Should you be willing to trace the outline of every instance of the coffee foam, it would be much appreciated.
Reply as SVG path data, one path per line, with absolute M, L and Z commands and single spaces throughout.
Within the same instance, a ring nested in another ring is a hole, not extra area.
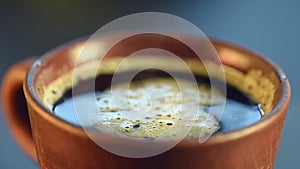
M 90 118 L 94 127 L 98 130 L 125 136 L 139 138 L 155 138 L 163 134 L 165 138 L 177 138 L 183 128 L 188 128 L 190 132 L 186 134 L 186 138 L 195 138 L 202 137 L 205 135 L 211 135 L 219 129 L 220 125 L 215 117 L 204 110 L 204 106 L 208 106 L 214 104 L 218 104 L 218 101 L 225 98 L 219 92 L 218 96 L 220 99 L 216 99 L 212 103 L 211 88 L 207 85 L 203 84 L 199 84 L 197 89 L 193 89 L 191 82 L 181 79 L 176 81 L 170 78 L 153 78 L 144 80 L 136 82 L 131 82 L 130 88 L 127 88 L 128 84 L 121 83 L 111 87 L 97 96 L 97 106 L 99 111 L 94 113 Z M 198 115 L 197 116 L 189 117 L 190 112 Z M 197 109 L 191 109 L 194 105 L 197 105 Z M 183 93 L 190 97 L 182 97 Z M 180 80 L 180 89 L 177 84 Z M 196 97 L 201 97 L 198 101 Z M 185 108 L 183 108 L 182 104 L 185 104 Z M 115 102 L 116 98 L 119 102 Z

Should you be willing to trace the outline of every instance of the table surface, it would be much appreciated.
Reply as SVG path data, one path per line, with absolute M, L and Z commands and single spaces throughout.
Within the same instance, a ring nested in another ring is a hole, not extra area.
M 299 149 L 300 136 L 298 131 L 300 115 L 297 111 L 300 107 L 297 103 L 300 99 L 299 92 L 300 83 L 297 69 L 300 58 L 298 54 L 300 34 L 300 22 L 299 18 L 300 14 L 300 1 L 281 1 L 277 0 L 260 2 L 259 0 L 245 1 L 211 1 L 207 0 L 195 1 L 175 1 L 171 2 L 147 1 L 139 1 L 137 0 L 125 2 L 121 1 L 100 2 L 96 1 L 86 2 L 85 1 L 68 3 L 67 1 L 63 1 L 53 4 L 49 1 L 29 1 L 16 3 L 10 2 L 0 2 L 0 55 L 1 59 L 0 68 L 1 78 L 7 69 L 14 63 L 24 58 L 35 55 L 40 55 L 44 53 L 48 50 L 60 44 L 84 35 L 92 34 L 102 26 L 112 20 L 130 13 L 149 11 L 158 11 L 173 14 L 188 20 L 197 26 L 207 35 L 227 40 L 244 45 L 261 53 L 268 57 L 283 68 L 291 82 L 293 96 L 286 120 L 277 158 L 275 165 L 275 169 L 295 169 L 300 166 Z M 0 169 L 16 169 L 20 168 L 33 169 L 38 168 L 19 148 L 13 140 L 7 129 L 1 112 L 0 119 Z

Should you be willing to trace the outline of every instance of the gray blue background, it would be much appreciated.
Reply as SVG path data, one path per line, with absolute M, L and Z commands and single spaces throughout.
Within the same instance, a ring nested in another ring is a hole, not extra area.
M 300 1 L 292 0 L 281 1 L 277 0 L 264 1 L 256 0 L 247 1 L 237 0 L 224 0 L 172 1 L 138 0 L 102 1 L 88 0 L 90 1 L 68 0 L 53 1 L 47 0 L 40 1 L 36 1 L 0 2 L 0 77 L 2 77 L 7 69 L 14 63 L 30 56 L 43 54 L 48 50 L 60 44 L 82 36 L 91 34 L 105 24 L 124 15 L 138 12 L 153 11 L 164 12 L 177 15 L 191 22 L 200 28 L 206 35 L 223 39 L 238 43 L 263 54 L 278 64 L 286 73 L 291 82 L 293 94 L 282 137 L 277 158 L 275 165 L 275 169 L 298 169 L 300 165 L 299 145 L 300 141 L 299 126 L 300 116 L 299 111 L 300 107 L 298 103 L 300 99 L 299 91 L 300 81 L 298 78 L 300 73 L 299 57 L 300 41 Z M 13 140 L 7 129 L 1 112 L 0 117 L 0 169 L 34 169 L 38 168 L 19 148 Z

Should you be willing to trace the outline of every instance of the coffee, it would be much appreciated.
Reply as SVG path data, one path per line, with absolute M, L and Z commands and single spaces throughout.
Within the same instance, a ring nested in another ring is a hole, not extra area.
M 130 84 L 130 88 L 127 83 L 121 81 L 113 86 L 111 86 L 112 74 L 105 75 L 101 75 L 96 78 L 96 100 L 98 111 L 90 118 L 95 129 L 105 132 L 137 138 L 155 138 L 172 128 L 174 132 L 170 132 L 166 137 L 176 138 L 182 127 L 190 126 L 190 131 L 185 138 L 198 138 L 200 134 L 208 134 L 228 132 L 240 129 L 246 127 L 259 121 L 263 114 L 263 112 L 258 104 L 249 96 L 227 84 L 227 92 L 225 108 L 221 119 L 217 119 L 215 115 L 208 113 L 210 109 L 218 108 L 220 106 L 219 101 L 225 98 L 221 92 L 217 93 L 216 99 L 211 100 L 211 87 L 208 79 L 199 75 L 194 75 L 198 85 L 198 91 L 189 90 L 192 83 L 184 78 L 185 74 L 178 74 L 180 83 L 182 88 L 180 89 L 175 80 L 171 78 L 168 74 L 158 70 L 148 70 L 138 73 Z M 52 109 L 53 113 L 64 120 L 76 125 L 80 125 L 75 110 L 73 100 L 74 97 L 92 97 L 95 92 L 89 91 L 72 96 L 72 90 L 70 89 L 65 91 L 62 97 L 54 103 Z M 198 104 L 199 109 L 196 110 L 197 116 L 192 119 L 184 116 L 189 111 L 178 108 L 183 104 Z M 196 103 L 192 99 L 199 90 L 200 100 Z M 181 92 L 187 93 L 192 97 L 182 98 Z M 120 102 L 118 104 L 114 103 L 113 96 L 117 98 Z M 83 81 L 76 87 L 81 87 L 86 83 Z M 119 75 L 121 78 L 126 72 Z M 109 89 L 113 89 L 113 95 Z

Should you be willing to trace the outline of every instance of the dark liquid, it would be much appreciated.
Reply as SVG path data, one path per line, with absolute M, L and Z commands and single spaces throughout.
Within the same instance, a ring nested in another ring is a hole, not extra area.
M 262 111 L 260 108 L 259 104 L 254 101 L 250 97 L 246 95 L 242 92 L 228 85 L 227 86 L 227 97 L 225 106 L 223 114 L 220 120 L 221 127 L 217 132 L 227 132 L 236 130 L 244 128 L 257 122 L 261 119 L 262 115 Z M 62 98 L 57 101 L 53 106 L 53 113 L 64 120 L 69 122 L 75 125 L 80 125 L 75 112 L 74 104 L 72 98 L 72 92 L 71 89 L 66 91 Z M 96 95 L 99 95 L 104 89 L 109 87 L 112 79 L 112 75 L 102 75 L 97 77 L 95 83 L 96 91 Z M 156 77 L 170 77 L 170 75 L 164 72 L 156 70 L 150 70 L 141 72 L 135 76 L 134 80 L 139 80 L 147 78 Z M 78 95 L 74 96 L 73 97 L 79 97 L 84 94 L 94 91 L 89 91 L 83 86 L 89 81 L 83 81 L 76 87 L 79 87 L 81 91 Z M 209 84 L 209 79 L 202 76 L 195 75 L 195 79 L 196 79 L 198 83 L 205 83 Z M 119 79 L 120 83 L 126 79 L 126 73 L 117 75 L 116 79 Z M 175 77 L 185 78 L 185 74 L 181 73 L 177 73 Z M 215 108 L 219 105 L 215 105 L 213 106 L 206 106 L 205 109 L 207 110 Z

